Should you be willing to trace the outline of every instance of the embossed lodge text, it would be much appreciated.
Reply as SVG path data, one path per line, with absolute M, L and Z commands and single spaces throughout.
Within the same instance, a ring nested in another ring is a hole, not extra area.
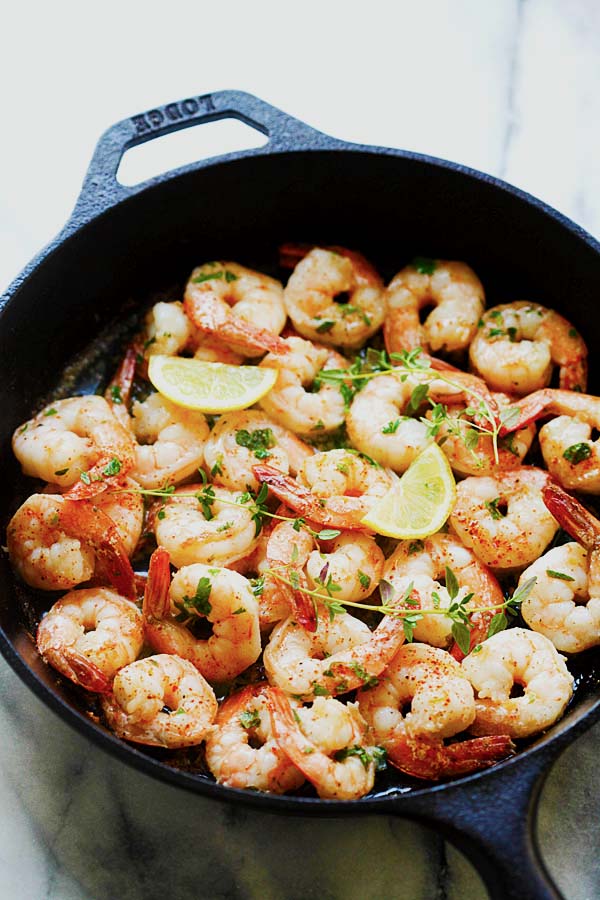
M 168 123 L 191 118 L 199 112 L 209 112 L 215 109 L 211 93 L 168 104 L 163 107 L 150 110 L 130 118 L 136 130 L 136 134 L 146 134 L 155 130 Z

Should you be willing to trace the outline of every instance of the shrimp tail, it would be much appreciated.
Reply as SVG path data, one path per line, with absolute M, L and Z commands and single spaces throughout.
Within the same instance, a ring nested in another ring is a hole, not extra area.
M 71 672 L 73 680 L 82 687 L 91 692 L 107 694 L 111 692 L 111 682 L 98 666 L 81 654 L 71 651 L 65 651 L 63 655 L 64 660 Z
M 279 265 L 283 268 L 288 269 L 292 269 L 316 246 L 312 244 L 299 242 L 288 242 L 279 246 Z
M 314 746 L 303 736 L 297 723 L 294 719 L 292 709 L 288 699 L 285 694 L 280 688 L 272 685 L 264 689 L 270 715 L 273 733 L 281 749 L 289 758 L 307 777 L 307 755 L 313 752 Z
M 69 536 L 90 544 L 94 550 L 96 558 L 96 573 L 99 577 L 108 581 L 120 595 L 134 600 L 136 596 L 135 576 L 124 546 L 115 524 L 102 510 L 88 502 L 65 499 L 58 514 L 59 520 L 57 525 Z
M 342 513 L 326 508 L 310 490 L 275 468 L 267 465 L 254 465 L 253 472 L 258 481 L 267 485 L 275 496 L 301 516 L 321 525 L 326 525 L 347 530 L 369 530 L 362 524 L 361 519 L 364 515 L 364 510 L 359 511 L 354 517 L 350 511 Z
M 475 375 L 465 372 L 438 358 L 427 354 L 422 354 L 422 358 L 429 363 L 432 370 L 446 373 L 462 386 L 470 406 L 474 395 L 484 403 L 496 426 L 501 426 L 501 414 L 496 400 L 489 389 L 484 380 Z M 489 417 L 478 414 L 473 417 L 475 422 L 489 428 Z M 443 402 L 443 396 L 436 392 L 436 399 Z
M 278 354 L 286 354 L 289 348 L 285 341 L 274 333 L 256 326 L 240 317 L 232 315 L 226 303 L 211 295 L 209 291 L 203 290 L 194 285 L 188 285 L 184 301 L 184 309 L 189 318 L 198 329 L 209 334 L 217 334 L 223 341 L 239 344 L 253 352 L 272 352 Z
M 150 560 L 148 576 L 144 593 L 143 606 L 144 620 L 151 618 L 162 620 L 168 617 L 170 606 L 168 594 L 171 581 L 169 552 L 162 547 L 158 547 L 153 553 Z
M 67 499 L 75 501 L 90 500 L 107 490 L 110 485 L 101 478 L 92 479 L 90 473 L 86 473 L 90 476 L 90 483 L 78 482 L 63 494 Z
M 543 388 L 532 393 L 521 399 L 517 405 L 504 412 L 504 423 L 501 429 L 500 436 L 513 432 L 528 425 L 546 415 L 552 414 L 573 416 L 595 427 L 600 419 L 600 402 L 598 398 L 578 391 L 570 391 L 561 389 Z M 518 410 L 518 415 L 511 413 L 514 409 Z
M 445 746 L 440 743 L 434 743 L 404 735 L 403 737 L 386 745 L 388 760 L 398 769 L 416 778 L 427 780 L 437 780 L 441 778 L 470 773 L 490 766 L 501 759 L 514 755 L 515 747 L 509 735 L 492 735 L 468 740 Z
M 565 491 L 556 482 L 549 482 L 542 490 L 542 498 L 547 508 L 565 531 L 584 547 L 588 550 L 597 550 L 600 546 L 600 522 L 577 500 Z
M 131 392 L 137 369 L 139 359 L 141 355 L 139 346 L 134 342 L 126 348 L 124 355 L 116 372 L 108 386 L 105 393 L 105 398 L 111 406 L 115 404 L 128 404 L 131 397 Z

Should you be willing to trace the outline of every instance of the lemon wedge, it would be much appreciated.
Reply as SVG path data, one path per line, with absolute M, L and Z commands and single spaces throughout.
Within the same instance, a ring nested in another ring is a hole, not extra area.
M 362 520 L 363 524 L 379 534 L 399 539 L 423 539 L 439 531 L 452 511 L 456 497 L 456 489 L 454 477 L 446 456 L 436 443 L 432 443 L 414 460 L 392 491 L 379 501 Z
M 208 413 L 221 413 L 248 408 L 262 398 L 274 385 L 278 374 L 277 370 L 252 366 L 239 366 L 157 354 L 150 357 L 148 369 L 149 379 L 160 394 L 179 406 Z

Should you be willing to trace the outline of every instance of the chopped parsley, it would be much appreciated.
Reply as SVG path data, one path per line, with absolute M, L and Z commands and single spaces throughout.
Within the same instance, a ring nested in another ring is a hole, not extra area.
M 574 465 L 586 460 L 592 455 L 592 450 L 589 444 L 585 442 L 580 442 L 570 446 L 564 451 L 563 456 L 567 461 Z
M 414 258 L 411 265 L 421 274 L 432 275 L 438 265 L 434 259 L 419 256 Z
M 261 723 L 260 715 L 258 710 L 254 710 L 246 709 L 240 713 L 239 718 L 240 723 L 245 729 L 258 728 Z
M 546 574 L 550 577 L 566 581 L 570 581 L 571 582 L 576 580 L 567 574 L 562 572 L 550 569 L 546 569 Z
M 242 429 L 236 432 L 236 443 L 252 452 L 257 459 L 266 459 L 272 455 L 268 451 L 276 445 L 276 441 L 271 428 L 251 430 Z

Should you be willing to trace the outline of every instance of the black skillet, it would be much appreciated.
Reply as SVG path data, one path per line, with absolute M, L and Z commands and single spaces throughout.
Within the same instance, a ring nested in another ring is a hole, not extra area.
M 468 260 L 486 286 L 489 304 L 526 297 L 562 311 L 582 331 L 590 347 L 599 345 L 600 246 L 583 230 L 536 199 L 489 176 L 449 162 L 397 150 L 349 144 L 324 135 L 247 93 L 225 91 L 172 103 L 116 124 L 101 137 L 72 217 L 59 236 L 31 262 L 3 296 L 0 307 L 0 385 L 2 477 L 0 509 L 3 527 L 26 490 L 10 451 L 10 434 L 61 380 L 64 367 L 105 326 L 132 304 L 146 304 L 155 293 L 176 289 L 194 265 L 211 258 L 229 258 L 275 271 L 277 245 L 291 239 L 359 248 L 388 277 L 416 255 Z M 309 796 L 282 797 L 224 788 L 206 777 L 170 767 L 156 754 L 120 742 L 86 715 L 80 699 L 40 661 L 29 636 L 36 605 L 14 580 L 5 557 L 0 558 L 0 650 L 24 681 L 69 723 L 127 763 L 175 785 L 206 795 L 267 810 L 323 816 L 380 812 L 416 819 L 441 831 L 474 862 L 494 899 L 560 897 L 540 860 L 534 826 L 538 795 L 548 770 L 565 746 L 600 718 L 599 658 L 592 652 L 576 658 L 577 688 L 571 707 L 561 721 L 515 757 L 485 772 L 434 786 L 389 778 L 366 798 L 350 802 L 326 801 Z M 243 121 L 269 137 L 264 147 L 197 162 L 134 187 L 123 187 L 115 178 L 122 153 L 132 146 L 184 127 L 230 117 Z M 600 393 L 597 367 L 592 360 L 591 391 Z

